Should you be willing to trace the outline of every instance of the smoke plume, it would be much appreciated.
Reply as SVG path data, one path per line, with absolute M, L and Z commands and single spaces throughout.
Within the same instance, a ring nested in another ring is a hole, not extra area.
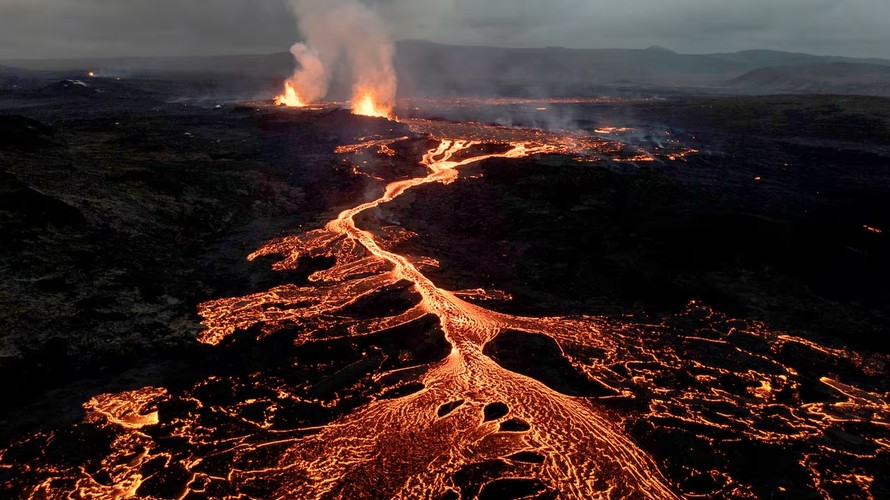
M 299 66 L 289 81 L 299 93 L 302 99 L 311 102 L 324 98 L 328 92 L 329 82 L 329 76 L 325 66 L 317 53 L 304 43 L 297 43 L 291 48 L 291 52 Z
M 299 66 L 289 81 L 305 101 L 316 101 L 327 95 L 332 77 L 332 70 L 341 60 L 345 62 L 353 80 L 353 103 L 370 102 L 389 113 L 395 102 L 397 83 L 393 62 L 395 46 L 385 25 L 376 12 L 358 0 L 290 0 L 290 5 L 297 17 L 299 30 L 305 37 L 305 43 L 295 45 L 291 50 Z

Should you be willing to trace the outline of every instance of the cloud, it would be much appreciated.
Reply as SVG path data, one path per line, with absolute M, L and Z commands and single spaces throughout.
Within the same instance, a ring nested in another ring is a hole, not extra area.
M 491 44 L 512 46 L 621 47 L 645 47 L 656 44 L 687 52 L 711 52 L 762 48 L 890 57 L 890 38 L 884 20 L 890 19 L 890 2 L 882 0 L 675 0 L 668 2 L 660 0 L 495 0 L 382 0 L 381 5 L 400 38 L 423 38 L 449 43 Z
M 845 55 L 890 57 L 890 32 L 885 25 L 890 16 L 890 2 L 883 0 L 757 0 L 581 0 L 365 0 L 378 8 L 397 38 L 426 39 L 448 43 L 500 45 L 504 46 L 643 47 L 658 44 L 683 52 L 709 52 L 761 48 Z M 286 51 L 299 37 L 283 0 L 0 0 L 0 58 L 106 55 L 197 54 Z
M 296 36 L 293 18 L 283 1 L 269 0 L 0 0 L 0 58 L 112 56 L 117 55 L 174 55 L 264 52 L 287 50 Z

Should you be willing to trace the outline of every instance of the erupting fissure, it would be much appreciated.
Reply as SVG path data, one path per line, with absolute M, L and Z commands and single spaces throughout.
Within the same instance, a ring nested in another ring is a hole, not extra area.
M 374 92 L 367 92 L 357 98 L 358 99 L 352 103 L 352 111 L 355 115 L 373 117 L 392 118 L 392 109 L 378 103 Z
M 291 0 L 290 4 L 297 17 L 300 30 L 306 37 L 306 43 L 297 43 L 291 48 L 297 67 L 285 85 L 284 93 L 275 99 L 276 104 L 291 107 L 298 107 L 317 102 L 328 94 L 333 72 L 341 58 L 345 58 L 349 73 L 353 79 L 352 111 L 358 115 L 380 117 L 391 117 L 396 98 L 397 80 L 393 62 L 395 47 L 385 26 L 373 9 L 356 0 Z
M 275 105 L 291 107 L 303 107 L 306 105 L 298 94 L 294 85 L 290 82 L 285 82 L 285 90 L 283 94 L 275 98 Z

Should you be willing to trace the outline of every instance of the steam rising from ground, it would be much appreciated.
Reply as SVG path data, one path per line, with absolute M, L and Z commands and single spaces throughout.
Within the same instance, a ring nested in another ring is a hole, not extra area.
M 378 114 L 389 115 L 395 103 L 397 81 L 393 61 L 395 49 L 387 28 L 374 10 L 356 0 L 290 0 L 290 5 L 296 15 L 300 32 L 305 36 L 305 43 L 297 43 L 291 50 L 299 66 L 288 82 L 303 102 L 313 102 L 325 97 L 330 87 L 333 68 L 343 59 L 353 81 L 353 96 L 354 110 L 363 114 Z

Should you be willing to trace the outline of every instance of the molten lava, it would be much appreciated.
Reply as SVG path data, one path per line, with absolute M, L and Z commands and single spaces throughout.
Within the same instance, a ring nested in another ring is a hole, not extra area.
M 422 158 L 429 175 L 388 184 L 381 198 L 345 211 L 323 229 L 271 243 L 249 257 L 280 255 L 286 258 L 274 267 L 280 270 L 296 268 L 301 256 L 332 257 L 337 263 L 334 268 L 309 276 L 318 287 L 282 286 L 265 293 L 210 302 L 200 305 L 206 328 L 198 340 L 215 346 L 237 331 L 258 327 L 262 337 L 289 325 L 298 325 L 302 332 L 296 343 L 309 342 L 354 302 L 401 282 L 410 282 L 423 299 L 419 305 L 392 317 L 345 323 L 336 328 L 349 338 L 358 338 L 399 327 L 431 315 L 437 317 L 452 347 L 452 354 L 420 379 L 426 390 L 400 399 L 378 401 L 284 451 L 280 467 L 297 465 L 303 472 L 286 479 L 280 495 L 319 498 L 332 494 L 415 498 L 431 491 L 446 491 L 449 474 L 472 456 L 485 457 L 545 448 L 554 450 L 540 471 L 551 487 L 568 497 L 591 498 L 613 488 L 651 498 L 675 498 L 649 456 L 615 428 L 604 413 L 584 401 L 563 395 L 538 382 L 505 370 L 481 352 L 485 345 L 506 329 L 546 334 L 557 339 L 597 328 L 594 324 L 560 318 L 525 318 L 497 313 L 466 302 L 456 294 L 437 287 L 407 257 L 382 249 L 375 235 L 356 226 L 356 216 L 394 200 L 416 186 L 433 183 L 450 184 L 458 178 L 458 169 L 490 158 L 520 158 L 557 151 L 557 147 L 541 143 L 516 142 L 505 152 L 465 157 L 479 142 L 460 140 L 444 140 Z M 476 420 L 485 406 L 497 402 L 508 405 L 510 418 L 527 430 L 507 431 L 503 421 L 480 426 Z M 445 418 L 430 418 L 438 407 L 453 401 L 463 402 Z M 599 485 L 590 478 L 615 476 Z
M 383 104 L 378 101 L 376 92 L 369 90 L 358 94 L 358 97 L 353 100 L 352 107 L 352 112 L 357 115 L 362 116 L 388 118 L 392 118 L 392 110 L 391 106 Z
M 807 484 L 806 496 L 867 498 L 875 478 L 867 473 L 890 452 L 890 402 L 881 376 L 890 359 L 866 356 L 767 329 L 760 323 L 732 320 L 694 302 L 679 317 L 652 324 L 629 317 L 526 317 L 494 311 L 469 301 L 509 300 L 506 293 L 482 289 L 448 291 L 423 274 L 438 261 L 398 251 L 396 240 L 413 237 L 402 229 L 393 237 L 358 226 L 358 216 L 393 202 L 418 186 L 455 183 L 461 168 L 492 158 L 517 159 L 539 154 L 588 155 L 593 150 L 620 162 L 626 151 L 603 139 L 462 124 L 415 121 L 410 125 L 442 139 L 422 157 L 426 175 L 388 183 L 378 198 L 344 211 L 322 228 L 270 242 L 248 257 L 252 260 L 278 255 L 275 271 L 295 271 L 309 260 L 325 260 L 331 266 L 310 274 L 304 284 L 285 284 L 264 292 L 206 302 L 198 308 L 206 328 L 198 340 L 212 346 L 228 342 L 281 341 L 311 348 L 320 356 L 331 342 L 337 357 L 356 359 L 331 377 L 306 386 L 290 383 L 288 377 L 315 369 L 295 361 L 276 371 L 247 355 L 244 374 L 211 375 L 178 392 L 157 387 L 95 397 L 86 403 L 85 441 L 105 455 L 85 463 L 21 460 L 23 450 L 43 450 L 54 436 L 34 436 L 15 449 L 0 450 L 0 471 L 9 468 L 6 478 L 31 477 L 30 498 L 200 498 L 461 498 L 498 497 L 506 482 L 531 488 L 536 498 L 675 498 L 680 496 L 751 498 L 768 495 L 755 488 L 763 478 L 735 466 L 737 449 L 795 459 L 795 485 Z M 509 370 L 490 357 L 486 347 L 507 332 L 549 338 L 576 371 L 601 389 L 601 397 L 572 397 L 530 377 Z M 435 321 L 447 342 L 443 359 L 404 367 L 361 346 L 362 342 L 423 321 Z M 321 389 L 353 374 L 364 383 L 397 389 L 355 405 L 346 390 L 326 399 Z M 338 155 L 376 154 L 387 159 L 405 150 L 395 144 L 409 138 L 374 138 L 339 148 Z M 359 312 L 355 306 L 397 287 L 409 288 L 415 299 L 378 315 Z M 649 435 L 662 455 L 653 457 L 638 442 Z M 355 102 L 383 117 L 370 94 Z M 97 429 L 114 438 L 106 446 L 90 441 Z M 328 408 L 346 408 L 329 421 L 314 420 Z M 717 451 L 719 460 L 696 461 L 702 450 Z M 828 372 L 819 378 L 801 374 L 815 365 Z M 379 369 L 362 376 L 360 367 L 371 362 Z M 674 463 L 663 454 L 672 450 L 685 456 Z M 685 480 L 663 477 L 664 466 Z M 842 369 L 857 376 L 838 376 Z
M 305 107 L 306 104 L 299 95 L 294 85 L 289 81 L 285 83 L 284 93 L 275 98 L 275 104 L 280 106 L 293 107 Z

